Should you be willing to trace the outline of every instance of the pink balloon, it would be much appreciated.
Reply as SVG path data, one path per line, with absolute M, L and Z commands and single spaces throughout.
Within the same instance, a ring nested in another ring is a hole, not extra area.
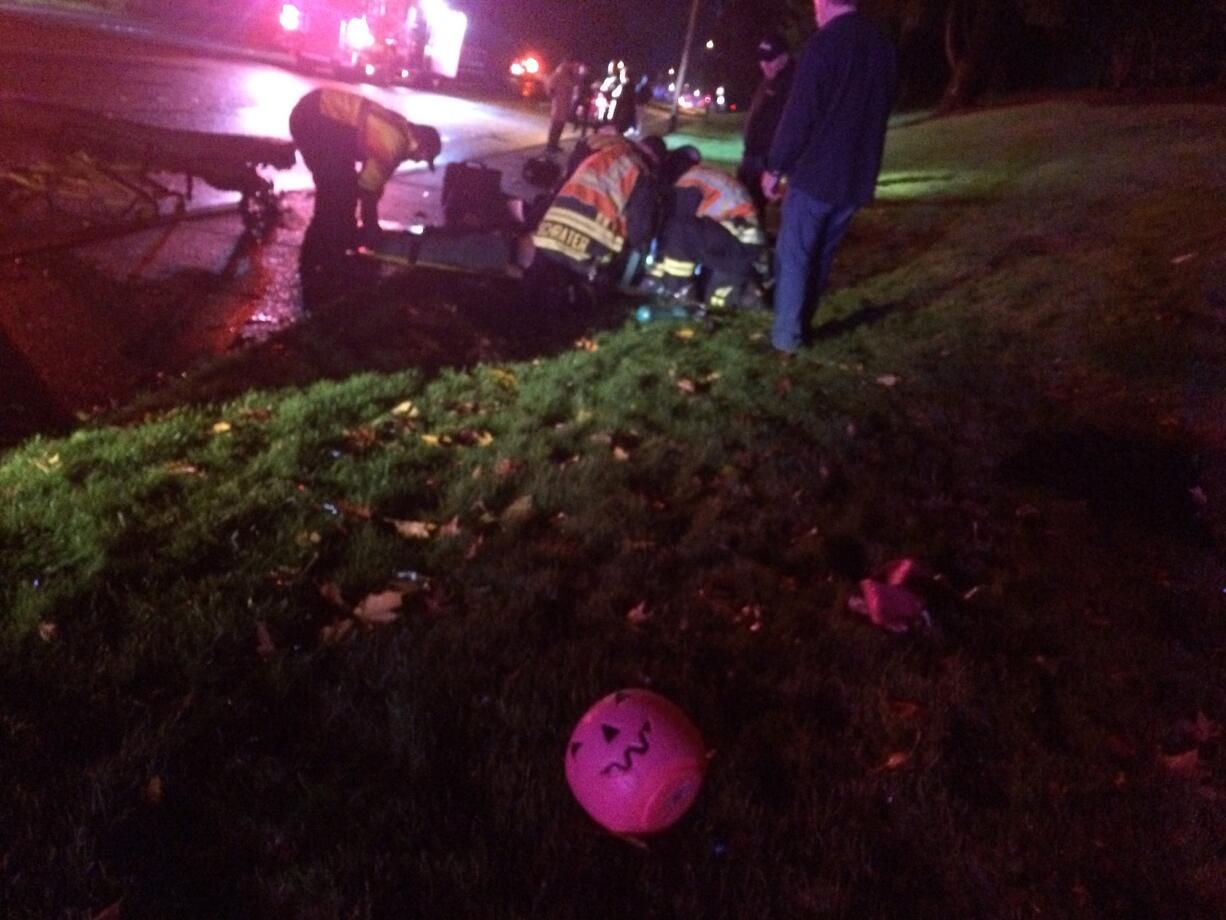
M 648 690 L 628 689 L 611 694 L 598 701 L 581 718 L 572 733 L 565 756 L 566 779 L 577 800 L 594 820 L 614 833 L 647 834 L 662 831 L 680 819 L 695 801 L 702 785 L 707 761 L 705 746 L 699 732 L 683 712 L 668 700 Z

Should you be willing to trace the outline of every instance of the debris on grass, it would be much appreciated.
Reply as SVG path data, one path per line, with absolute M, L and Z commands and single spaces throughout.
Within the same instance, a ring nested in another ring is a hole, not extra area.
M 371 594 L 358 604 L 353 613 L 354 618 L 368 626 L 387 625 L 399 619 L 404 596 L 402 592 L 393 590 Z
M 632 608 L 626 615 L 627 622 L 634 626 L 640 626 L 650 622 L 653 616 L 652 612 L 648 607 L 647 602 L 643 601 Z
M 267 660 L 271 658 L 276 653 L 277 649 L 270 632 L 264 622 L 256 622 L 256 649 L 257 653 L 262 659 Z
M 44 621 L 39 624 L 38 631 L 38 635 L 43 642 L 49 643 L 55 640 L 58 636 L 58 627 L 56 623 L 51 621 Z
M 499 519 L 504 525 L 522 521 L 530 517 L 534 510 L 534 499 L 530 493 L 517 499 L 504 509 Z
M 400 537 L 412 540 L 429 540 L 437 529 L 437 525 L 431 522 L 420 521 L 400 520 L 388 518 L 387 523 L 391 524 Z
M 319 636 L 321 645 L 326 646 L 336 645 L 345 638 L 353 628 L 354 620 L 348 617 L 335 619 L 321 628 Z
M 870 578 L 862 579 L 859 584 L 861 596 L 851 598 L 848 603 L 849 609 L 868 618 L 871 623 L 889 632 L 900 634 L 922 625 L 930 627 L 932 623 L 924 599 L 907 585 L 918 580 L 930 578 L 930 574 L 912 559 L 901 559 L 887 563 Z

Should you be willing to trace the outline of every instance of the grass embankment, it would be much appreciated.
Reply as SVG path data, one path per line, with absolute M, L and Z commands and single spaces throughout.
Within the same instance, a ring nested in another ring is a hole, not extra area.
M 1200 294 L 1207 263 L 1226 223 L 1219 109 L 1044 105 L 921 124 L 892 134 L 880 203 L 859 216 L 842 254 L 816 347 L 784 364 L 764 344 L 765 317 L 616 329 L 556 358 L 443 373 L 371 375 L 172 413 L 130 429 L 94 430 L 13 450 L 0 467 L 0 806 L 7 917 L 72 916 L 122 900 L 124 917 L 810 917 L 1218 917 L 1226 892 L 1222 569 L 1212 550 L 1222 492 L 1223 326 Z M 706 790 L 685 821 L 641 850 L 597 831 L 568 796 L 560 763 L 571 724 L 602 693 L 630 685 L 655 687 L 689 711 L 714 751 Z M 935 628 L 916 636 L 887 636 L 847 610 L 856 580 L 880 562 L 909 554 L 942 575 L 929 596 Z M 365 597 L 390 590 L 404 595 L 396 622 L 364 627 L 348 615 Z

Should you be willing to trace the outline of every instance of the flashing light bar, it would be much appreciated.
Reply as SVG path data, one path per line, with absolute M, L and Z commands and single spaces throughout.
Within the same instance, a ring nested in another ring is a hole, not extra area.
M 285 31 L 294 32 L 299 31 L 302 26 L 302 12 L 297 6 L 291 3 L 287 3 L 282 6 L 280 14 L 279 21 L 281 26 Z

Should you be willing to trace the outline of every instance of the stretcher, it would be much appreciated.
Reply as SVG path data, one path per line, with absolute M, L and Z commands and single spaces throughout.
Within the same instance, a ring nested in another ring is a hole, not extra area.
M 23 166 L 0 173 L 0 205 L 13 209 L 38 201 L 51 213 L 79 216 L 82 207 L 106 212 L 109 219 L 132 222 L 144 221 L 163 214 L 168 203 L 173 214 L 182 214 L 192 197 L 197 178 L 218 190 L 239 192 L 238 211 L 247 230 L 267 229 L 280 219 L 280 206 L 271 181 L 259 173 L 260 168 L 289 169 L 295 164 L 295 148 L 291 141 L 157 127 L 80 109 L 17 96 L 0 96 L 0 130 L 33 142 L 51 152 L 47 162 L 34 166 Z M 184 188 L 172 188 L 159 178 L 169 174 L 184 176 Z

